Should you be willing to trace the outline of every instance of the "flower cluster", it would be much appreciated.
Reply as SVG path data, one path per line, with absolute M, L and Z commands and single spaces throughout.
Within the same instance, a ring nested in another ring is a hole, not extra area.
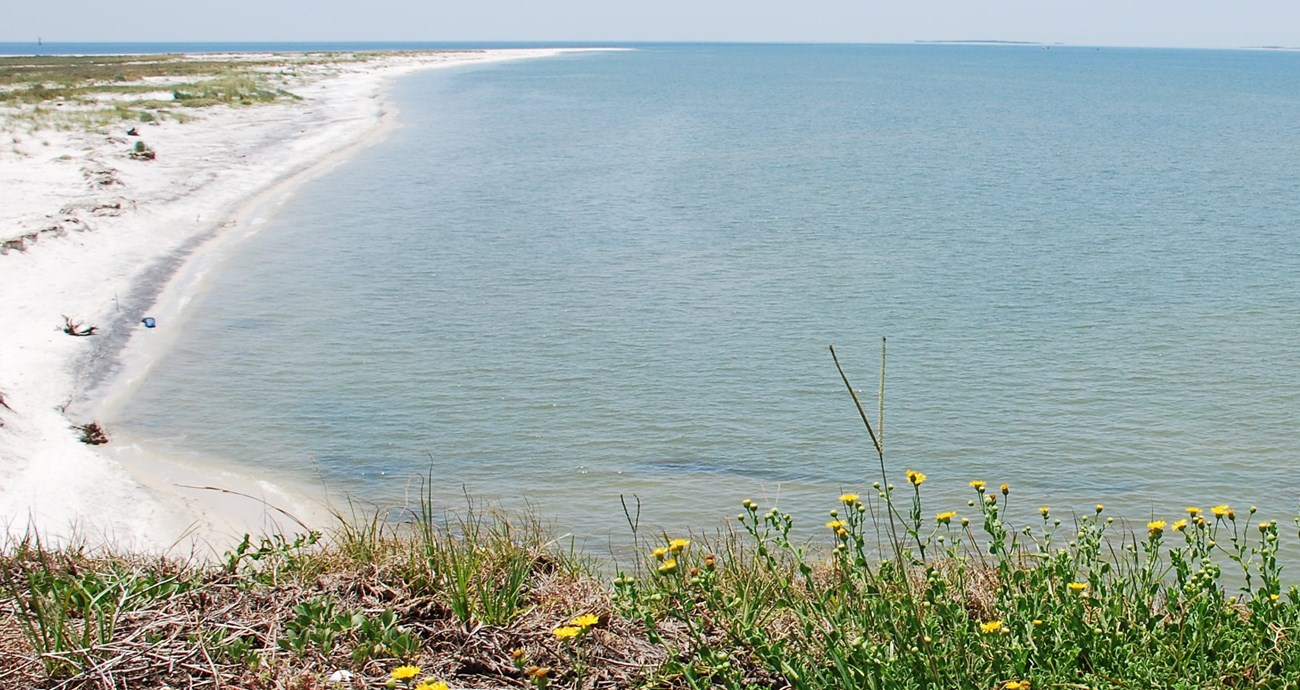
M 414 678 L 419 675 L 421 668 L 413 665 L 402 665 L 391 670 L 387 687 L 395 687 L 398 681 L 405 681 L 409 688 Z M 449 690 L 446 682 L 429 677 L 425 677 L 413 686 L 413 690 Z

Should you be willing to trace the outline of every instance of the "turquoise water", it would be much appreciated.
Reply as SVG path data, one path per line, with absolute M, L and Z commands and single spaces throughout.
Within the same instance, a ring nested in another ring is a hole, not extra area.
M 405 128 L 294 195 L 222 270 L 191 308 L 185 332 L 112 425 L 145 445 L 205 462 L 235 463 L 277 476 L 321 477 L 331 490 L 385 506 L 406 500 L 414 478 L 431 471 L 439 499 L 454 508 L 466 493 L 510 507 L 527 504 L 592 545 L 626 539 L 619 495 L 640 497 L 644 523 L 671 530 L 720 526 L 747 496 L 815 525 L 842 490 L 864 490 L 877 478 L 874 454 L 826 349 L 831 343 L 873 407 L 881 335 L 890 337 L 885 443 L 895 482 L 911 467 L 930 476 L 928 512 L 965 508 L 971 478 L 1013 484 L 1011 515 L 1029 521 L 1041 504 L 1089 512 L 1098 501 L 1136 523 L 1226 501 L 1289 522 L 1300 498 L 1300 165 L 1300 55 L 1258 52 L 944 46 L 648 46 L 634 52 L 587 54 L 414 75 L 395 86 Z

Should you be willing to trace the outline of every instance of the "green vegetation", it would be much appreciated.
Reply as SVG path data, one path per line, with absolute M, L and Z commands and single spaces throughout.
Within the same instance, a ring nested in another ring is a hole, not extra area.
M 340 669 L 355 675 L 344 687 L 382 687 L 399 665 L 421 667 L 408 684 L 472 686 L 799 688 L 1287 688 L 1300 682 L 1300 591 L 1283 585 L 1277 558 L 1282 526 L 1221 506 L 1191 509 L 1176 521 L 1152 521 L 1143 535 L 1118 532 L 1101 505 L 1076 520 L 1062 521 L 1042 507 L 1031 525 L 1012 525 L 1004 516 L 1014 490 L 971 481 L 971 514 L 927 513 L 923 506 L 924 473 L 900 475 L 901 489 L 878 483 L 869 499 L 845 493 L 829 514 L 824 539 L 798 542 L 792 516 L 745 500 L 734 528 L 713 535 L 643 542 L 637 567 L 608 579 L 547 539 L 537 520 L 482 512 L 434 522 L 427 503 L 403 526 L 375 520 L 362 530 L 345 524 L 331 533 L 246 539 L 219 563 L 204 565 L 121 555 L 91 556 L 76 548 L 50 552 L 33 539 L 18 543 L 0 558 L 0 678 L 20 687 L 147 687 L 213 683 L 250 688 L 321 687 Z M 891 545 L 890 515 L 896 523 L 897 551 Z
M 0 57 L 0 109 L 9 125 L 71 129 L 92 129 L 123 121 L 149 122 L 183 118 L 182 110 L 217 105 L 244 106 L 298 99 L 289 89 L 297 78 L 306 73 L 327 73 L 343 63 L 368 61 L 374 56 L 345 53 L 239 56 L 137 55 L 121 56 L 40 56 Z
M 712 535 L 642 537 L 630 516 L 635 566 L 607 577 L 569 546 L 562 549 L 536 519 L 474 509 L 460 516 L 439 516 L 427 491 L 402 523 L 355 511 L 328 534 L 247 538 L 213 565 L 45 548 L 34 537 L 11 546 L 0 559 L 0 680 L 13 687 L 415 688 L 429 690 L 463 687 L 662 688 L 966 688 L 977 690 L 1116 688 L 1293 688 L 1300 684 L 1300 588 L 1284 586 L 1278 548 L 1291 527 L 1222 504 L 1149 521 L 1139 533 L 1119 529 L 1101 504 L 1065 521 L 1047 506 L 1019 510 L 1032 516 L 1025 525 L 1012 518 L 1013 486 L 972 479 L 966 512 L 926 507 L 923 489 L 934 485 L 920 470 L 889 471 L 882 439 L 848 385 L 879 456 L 881 477 L 865 497 L 847 492 L 831 503 L 820 539 L 799 540 L 792 515 L 745 500 L 735 522 Z

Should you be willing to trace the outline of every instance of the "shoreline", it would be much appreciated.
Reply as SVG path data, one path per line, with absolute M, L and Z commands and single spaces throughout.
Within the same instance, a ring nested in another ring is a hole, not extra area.
M 0 338 L 0 393 L 6 406 L 0 412 L 0 551 L 32 533 L 48 544 L 112 545 L 132 550 L 218 554 L 245 534 L 295 529 L 298 521 L 316 529 L 332 521 L 323 489 L 266 480 L 228 467 L 200 466 L 122 441 L 94 447 L 80 442 L 72 425 L 93 422 L 124 402 L 185 323 L 188 305 L 212 271 L 301 185 L 330 171 L 399 127 L 388 94 L 395 79 L 420 70 L 553 56 L 574 51 L 563 49 L 512 49 L 442 53 L 392 54 L 309 78 L 294 88 L 301 101 L 240 108 L 220 106 L 200 111 L 193 121 L 138 128 L 159 157 L 153 161 L 133 161 L 125 155 L 130 140 L 118 135 L 130 122 L 88 132 L 10 131 L 13 147 L 0 161 L 0 242 L 16 241 L 0 260 Z M 78 338 L 61 332 L 63 317 L 98 328 L 95 336 Z M 139 321 L 153 315 L 158 328 L 145 330 Z

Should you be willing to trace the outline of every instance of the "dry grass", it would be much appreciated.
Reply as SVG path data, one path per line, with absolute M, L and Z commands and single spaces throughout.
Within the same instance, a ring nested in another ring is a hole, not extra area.
M 319 53 L 220 55 L 37 56 L 0 57 L 0 122 L 8 128 L 96 129 L 119 121 L 148 121 L 187 118 L 183 111 L 216 105 L 245 106 L 298 99 L 292 90 L 306 78 L 331 74 L 347 64 L 367 62 L 375 57 L 371 53 Z
M 419 531 L 371 523 L 376 529 L 339 530 L 327 544 L 274 539 L 228 554 L 224 565 L 115 554 L 86 555 L 81 549 L 48 552 L 30 540 L 0 558 L 0 687 L 49 688 L 320 688 L 332 672 L 346 668 L 355 674 L 353 682 L 336 687 L 382 687 L 391 669 L 401 663 L 413 664 L 457 687 L 523 687 L 529 684 L 513 659 L 520 649 L 529 666 L 548 666 L 562 678 L 572 662 L 551 631 L 577 614 L 596 613 L 602 622 L 585 641 L 585 687 L 630 687 L 663 661 L 663 647 L 651 643 L 637 624 L 615 616 L 608 588 L 565 556 L 551 553 L 546 543 L 521 530 L 513 547 L 528 557 L 520 610 L 506 625 L 459 619 L 440 585 Z M 346 625 L 330 646 L 313 643 L 297 648 L 287 644 L 304 605 L 329 601 L 334 612 L 376 621 L 387 612 L 417 642 L 411 654 L 399 656 L 386 649 L 370 658 L 355 655 L 360 647 L 376 640 Z M 55 580 L 75 594 L 67 601 L 69 642 L 58 649 L 39 650 L 32 644 L 38 616 L 53 616 L 40 608 L 60 597 L 48 595 Z M 96 629 L 102 616 L 111 617 L 111 636 L 79 644 L 85 633 Z M 107 589 L 108 614 L 84 599 Z M 475 586 L 496 587 L 500 582 L 482 581 Z M 500 524 L 495 516 L 482 524 Z M 150 582 L 167 584 L 151 590 Z

